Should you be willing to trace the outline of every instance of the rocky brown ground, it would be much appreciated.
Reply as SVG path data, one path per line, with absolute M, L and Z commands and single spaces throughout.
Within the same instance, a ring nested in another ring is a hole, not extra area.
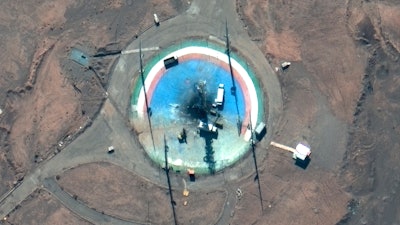
M 399 120 L 398 103 L 398 83 L 400 51 L 399 45 L 400 35 L 397 28 L 400 24 L 397 19 L 400 14 L 400 6 L 394 1 L 387 1 L 376 3 L 364 3 L 356 1 L 351 3 L 360 9 L 360 19 L 355 30 L 358 43 L 369 55 L 363 81 L 363 92 L 358 102 L 351 132 L 351 138 L 348 151 L 345 158 L 342 174 L 349 191 L 355 194 L 356 200 L 352 207 L 355 213 L 353 217 L 345 218 L 342 224 L 351 224 L 359 222 L 363 224 L 375 223 L 380 224 L 395 224 L 400 222 L 399 214 L 400 209 L 397 203 L 399 199 L 398 190 L 400 184 L 398 161 L 400 155 L 397 147 L 399 143 L 398 138 L 399 132 L 397 124 Z
M 23 202 L 22 202 L 20 207 L 13 213 L 10 216 L 4 224 L 18 224 L 57 225 L 74 225 L 78 224 L 83 225 L 88 225 L 90 224 L 69 211 L 69 210 L 62 206 L 62 204 L 57 200 L 49 193 L 45 191 L 41 190 L 35 192 L 28 198 Z
M 257 186 L 252 177 L 244 182 L 241 187 L 244 196 L 237 202 L 235 214 L 232 219 L 231 224 L 294 224 L 334 224 L 342 218 L 347 212 L 346 206 L 350 196 L 342 189 L 334 174 L 309 168 L 305 171 L 294 166 L 288 155 L 274 152 L 270 154 L 278 154 L 278 156 L 271 157 L 265 162 L 266 166 L 261 169 L 260 177 L 264 210 L 261 212 L 261 206 Z
M 45 2 L 33 1 L 27 4 L 19 5 L 11 1 L 5 1 L 1 3 L 2 29 L 1 36 L 3 48 L 1 59 L 4 73 L 1 77 L 0 84 L 2 88 L 0 93 L 1 107 L 4 112 L 1 121 L 4 151 L 3 158 L 20 177 L 39 162 L 49 157 L 53 153 L 58 142 L 74 134 L 89 121 L 94 117 L 104 96 L 104 90 L 107 80 L 108 71 L 113 59 L 93 60 L 92 69 L 96 70 L 97 74 L 87 68 L 82 68 L 67 58 L 72 47 L 80 49 L 90 55 L 96 54 L 99 50 L 122 49 L 135 34 L 142 32 L 152 24 L 152 12 L 158 11 L 160 19 L 165 19 L 179 12 L 172 6 L 177 5 L 177 10 L 182 10 L 182 6 L 175 1 L 171 4 L 167 1 L 75 1 Z M 7 171 L 6 167 L 2 170 Z
M 257 43 L 273 66 L 278 66 L 283 61 L 292 61 L 289 72 L 278 72 L 284 96 L 284 119 L 274 137 L 277 141 L 292 145 L 299 141 L 313 142 L 312 137 L 317 133 L 326 133 L 326 139 L 339 137 L 347 143 L 327 142 L 331 145 L 345 146 L 335 156 L 335 160 L 318 158 L 305 170 L 294 167 L 289 154 L 270 147 L 267 160 L 260 165 L 260 177 L 264 210 L 260 210 L 258 191 L 253 179 L 244 180 L 239 184 L 244 194 L 237 202 L 230 224 L 291 224 L 294 220 L 298 224 L 400 224 L 399 191 L 400 178 L 399 173 L 399 107 L 398 102 L 400 43 L 400 7 L 396 0 L 376 1 L 351 0 L 344 2 L 313 0 L 297 1 L 275 0 L 264 1 L 256 0 L 248 1 L 236 0 L 238 11 L 251 38 Z M 0 2 L 0 45 L 3 50 L 0 54 L 0 63 L 3 73 L 0 77 L 0 109 L 4 110 L 0 117 L 0 173 L 2 177 L 0 193 L 4 193 L 33 168 L 57 152 L 90 124 L 102 103 L 110 69 L 115 57 L 108 57 L 92 60 L 89 68 L 84 68 L 68 59 L 71 48 L 77 48 L 91 55 L 102 52 L 122 49 L 133 38 L 153 24 L 152 15 L 155 11 L 162 20 L 183 12 L 187 7 L 187 2 L 179 0 L 59 1 L 33 1 L 22 4 L 12 1 Z M 165 190 L 124 172 L 114 177 L 118 168 L 107 164 L 90 164 L 72 170 L 61 176 L 60 182 L 66 190 L 96 209 L 124 218 L 161 223 L 157 213 L 170 215 L 162 205 L 168 202 Z M 45 192 L 40 191 L 24 202 L 9 218 L 12 224 L 77 224 L 87 224 L 73 215 Z M 224 192 L 191 193 L 187 206 L 183 206 L 180 192 L 176 190 L 178 218 L 186 224 L 211 224 L 217 216 L 225 197 Z M 146 214 L 130 214 L 127 209 L 136 201 L 127 201 L 126 195 L 138 200 L 136 207 Z M 155 198 L 162 202 L 157 210 L 150 211 L 149 198 Z M 318 123 L 337 119 L 336 126 L 322 129 Z M 98 192 L 91 194 L 86 181 L 98 187 Z M 218 200 L 205 211 L 199 210 L 211 200 Z M 185 217 L 186 210 L 197 213 L 199 217 Z M 91 181 L 93 172 L 101 182 Z M 334 117 L 324 117 L 324 112 L 333 113 Z M 327 109 L 318 108 L 320 104 L 327 105 Z M 258 150 L 266 150 L 266 146 L 259 146 Z M 136 195 L 131 194 L 132 189 L 137 190 Z M 122 206 L 115 211 L 114 205 Z M 305 99 L 308 107 L 304 107 Z
M 398 128 L 397 77 L 399 73 L 399 33 L 398 29 L 399 6 L 396 1 L 349 1 L 345 3 L 321 1 L 316 0 L 296 2 L 275 0 L 270 1 L 237 1 L 242 18 L 250 34 L 258 43 L 271 63 L 277 65 L 283 61 L 295 61 L 296 73 L 303 74 L 302 69 L 313 78 L 311 82 L 301 76 L 296 77 L 281 76 L 281 80 L 287 108 L 296 108 L 304 120 L 297 123 L 296 129 L 301 128 L 301 124 L 307 124 L 315 111 L 311 108 L 302 113 L 304 101 L 299 99 L 307 99 L 307 104 L 315 102 L 311 88 L 314 84 L 322 94 L 327 97 L 332 111 L 350 126 L 346 152 L 338 170 L 333 171 L 335 175 L 329 181 L 340 184 L 335 190 L 347 190 L 353 199 L 348 204 L 348 213 L 339 221 L 326 221 L 321 224 L 395 224 L 400 222 L 398 215 L 400 211 L 397 204 L 399 182 L 397 161 L 399 157 L 398 147 Z
M 106 163 L 94 163 L 83 165 L 65 172 L 58 181 L 63 189 L 91 208 L 95 209 L 100 212 L 120 218 L 144 223 L 157 224 L 173 224 L 172 212 L 168 188 L 158 186 L 114 165 Z M 189 190 L 189 196 L 185 197 L 183 195 L 184 185 L 182 181 L 182 189 L 173 191 L 174 200 L 176 204 L 177 219 L 180 224 L 215 224 L 219 214 L 225 202 L 226 196 L 225 191 L 219 191 L 205 192 Z M 184 204 L 185 200 L 187 203 L 186 207 Z
M 146 1 L 142 0 L 92 1 L 71 0 L 65 1 L 33 1 L 20 3 L 13 1 L 1 1 L 0 6 L 0 47 L 3 49 L 0 54 L 0 62 L 2 74 L 0 78 L 0 108 L 3 112 L 0 116 L 0 171 L 1 177 L 0 194 L 4 194 L 36 166 L 62 149 L 64 145 L 71 141 L 88 126 L 96 115 L 104 99 L 109 71 L 116 57 L 108 57 L 100 59 L 92 59 L 89 67 L 85 68 L 69 59 L 70 49 L 75 48 L 80 49 L 90 56 L 103 51 L 123 49 L 130 40 L 153 24 L 153 13 L 157 13 L 161 21 L 182 12 L 188 5 L 179 0 L 162 0 Z

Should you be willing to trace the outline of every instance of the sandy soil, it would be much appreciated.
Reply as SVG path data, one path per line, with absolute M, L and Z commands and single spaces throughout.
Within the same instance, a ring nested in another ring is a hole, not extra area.
M 338 2 L 313 1 L 289 2 L 284 2 L 276 0 L 267 1 L 238 1 L 244 22 L 248 27 L 249 34 L 257 40 L 260 48 L 264 50 L 266 56 L 271 62 L 274 67 L 284 61 L 301 61 L 314 80 L 320 92 L 327 97 L 335 114 L 347 122 L 351 122 L 354 106 L 358 99 L 365 62 L 362 55 L 356 57 L 359 53 L 352 38 L 348 33 L 347 28 L 346 5 Z
M 233 219 L 231 224 L 290 224 L 296 221 L 296 224 L 334 224 L 342 218 L 347 212 L 346 206 L 350 198 L 341 188 L 333 174 L 326 173 L 325 171 L 319 171 L 307 169 L 307 171 L 299 170 L 293 163 L 287 155 L 283 154 L 273 158 L 265 162 L 268 166 L 262 169 L 260 175 L 264 211 L 260 212 L 261 205 L 257 186 L 253 179 L 245 181 L 241 187 L 244 196 L 238 201 Z
M 7 220 L 4 224 L 12 224 L 17 225 L 21 224 L 54 225 L 87 225 L 92 224 L 88 222 L 83 220 L 64 207 L 62 206 L 60 202 L 53 198 L 51 194 L 47 192 L 42 190 L 38 190 L 32 194 L 29 198 L 27 198 L 15 212 L 11 213 Z
M 240 184 L 243 194 L 232 214 L 232 224 L 289 224 L 294 221 L 298 224 L 400 224 L 399 165 L 399 111 L 400 37 L 399 28 L 400 6 L 396 0 L 376 1 L 355 0 L 344 2 L 315 0 L 295 1 L 272 0 L 266 1 L 254 0 L 250 1 L 236 0 L 244 26 L 274 67 L 285 61 L 293 62 L 289 72 L 278 72 L 284 97 L 284 116 L 275 135 L 276 141 L 292 145 L 300 141 L 313 142 L 312 135 L 324 132 L 326 141 L 338 137 L 347 141 L 338 153 L 332 153 L 329 147 L 320 149 L 335 159 L 317 157 L 305 171 L 295 167 L 288 154 L 271 148 L 267 159 L 262 166 L 260 177 L 264 210 L 260 210 L 259 193 L 253 179 L 245 180 Z M 78 48 L 90 55 L 121 49 L 133 38 L 152 25 L 152 14 L 156 11 L 161 21 L 185 11 L 186 0 L 146 0 L 107 1 L 58 0 L 53 1 L 33 1 L 22 4 L 12 1 L 1 1 L 0 6 L 0 66 L 4 74 L 0 78 L 0 109 L 4 110 L 0 117 L 0 173 L 2 177 L 0 193 L 4 193 L 33 168 L 57 152 L 90 124 L 102 102 L 110 68 L 115 58 L 93 59 L 89 68 L 84 68 L 68 59 L 71 48 Z M 166 189 L 145 181 L 115 166 L 100 163 L 81 166 L 61 175 L 60 183 L 69 192 L 96 209 L 116 216 L 160 224 L 169 216 L 169 223 L 172 218 Z M 25 201 L 8 219 L 14 224 L 87 224 L 77 218 L 45 192 L 41 191 Z M 178 218 L 183 224 L 213 224 L 224 203 L 225 193 L 218 191 L 208 193 L 194 192 L 187 198 L 188 206 L 183 206 L 182 190 L 175 190 Z M 321 118 L 331 129 L 320 126 Z M 185 212 L 196 212 L 196 218 Z M 327 142 L 333 147 L 340 143 Z M 259 146 L 259 150 L 265 150 L 267 146 Z M 150 199 L 158 199 L 155 205 Z M 336 136 L 343 133 L 349 137 Z M 132 208 L 138 209 L 132 214 Z
M 341 132 L 346 133 L 346 125 L 352 122 L 354 108 L 359 97 L 366 55 L 361 53 L 346 26 L 346 5 L 331 2 L 327 4 L 320 1 L 285 2 L 279 1 L 271 1 L 267 3 L 259 1 L 238 1 L 244 23 L 251 27 L 259 27 L 263 32 L 248 29 L 249 34 L 255 39 L 272 65 L 278 67 L 284 61 L 291 61 L 292 65 L 289 70 L 278 73 L 284 97 L 284 108 L 283 119 L 274 138 L 278 142 L 294 146 L 299 142 L 329 143 L 329 138 L 344 142 L 338 146 L 345 147 L 346 138 L 334 133 Z M 268 156 L 267 166 L 260 178 L 263 184 L 264 211 L 252 214 L 245 210 L 234 219 L 236 225 L 244 222 L 240 219 L 245 216 L 252 218 L 253 224 L 291 224 L 294 220 L 298 224 L 335 224 L 348 214 L 347 205 L 352 196 L 347 194 L 337 174 L 341 164 L 344 151 L 334 148 L 335 142 L 329 146 L 319 146 L 323 149 L 314 149 L 324 154 L 313 156 L 313 160 L 305 173 L 293 165 L 289 153 L 283 153 L 278 149 L 272 149 Z M 254 193 L 253 201 L 257 199 L 258 192 L 253 185 L 249 185 L 250 192 Z M 316 135 L 328 140 L 313 140 Z M 255 206 L 245 202 L 243 208 Z M 319 133 L 325 132 L 326 136 Z M 330 155 L 329 159 L 325 157 Z
M 344 203 L 331 201 L 331 206 L 346 215 L 337 222 L 339 214 L 334 217 L 333 212 L 323 224 L 394 224 L 399 223 L 399 208 L 394 202 L 399 201 L 397 191 L 400 179 L 397 175 L 399 167 L 394 164 L 399 157 L 397 149 L 398 123 L 398 96 L 397 92 L 399 68 L 399 44 L 398 19 L 400 10 L 397 1 L 350 1 L 346 4 L 333 2 L 311 1 L 294 2 L 278 1 L 238 1 L 242 18 L 254 40 L 264 49 L 267 57 L 274 66 L 284 61 L 296 61 L 295 70 L 300 76 L 296 77 L 290 74 L 280 75 L 285 101 L 285 124 L 294 124 L 294 126 L 285 125 L 281 128 L 286 132 L 279 132 L 277 138 L 282 140 L 291 141 L 284 136 L 307 134 L 313 134 L 313 125 L 308 130 L 306 124 L 315 121 L 315 107 L 318 100 L 313 93 L 317 93 L 312 87 L 317 86 L 319 92 L 326 96 L 332 111 L 350 126 L 345 157 L 339 161 L 340 170 L 332 170 L 334 176 L 329 178 L 330 189 L 324 190 L 324 185 L 318 189 L 323 191 L 317 195 L 321 197 L 327 192 L 342 193 L 347 190 L 353 200 L 348 202 L 347 213 L 338 206 Z M 312 105 L 299 117 L 290 114 L 292 108 L 301 113 L 305 108 L 295 102 L 304 102 L 300 99 L 307 99 L 307 105 Z M 300 222 L 298 224 L 317 224 L 318 219 L 310 217 L 308 221 Z M 334 199 L 346 200 L 342 195 L 338 194 Z M 305 79 L 302 74 L 309 74 L 311 79 Z M 295 185 L 298 181 L 294 177 L 291 183 Z M 299 198 L 294 204 L 306 201 Z M 310 176 L 320 177 L 311 172 Z M 293 133 L 293 128 L 301 131 Z M 291 195 L 286 189 L 284 193 Z M 284 203 L 286 198 L 282 198 Z
M 92 60 L 89 68 L 84 68 L 69 59 L 70 50 L 74 47 L 92 55 L 100 51 L 122 49 L 135 35 L 139 34 L 153 24 L 152 14 L 156 12 L 162 21 L 184 10 L 187 6 L 179 0 L 134 1 L 130 0 L 108 1 L 56 0 L 58 1 L 32 1 L 22 4 L 12 1 L 1 1 L 0 6 L 0 47 L 3 49 L 0 54 L 0 67 L 4 74 L 0 78 L 0 108 L 3 112 L 0 116 L 0 171 L 1 177 L 0 194 L 3 194 L 23 178 L 26 173 L 43 161 L 51 157 L 58 152 L 88 126 L 96 115 L 104 97 L 104 88 L 107 84 L 109 71 L 116 56 Z
M 0 108 L 4 112 L 0 117 L 0 132 L 2 153 L 0 158 L 1 164 L 2 184 L 1 193 L 5 192 L 28 171 L 44 160 L 61 150 L 63 146 L 57 146 L 61 140 L 65 145 L 88 125 L 96 114 L 104 97 L 104 86 L 107 82 L 108 72 L 115 58 L 99 59 L 93 60 L 92 69 L 83 68 L 70 60 L 68 56 L 72 47 L 78 48 L 91 55 L 102 49 L 122 49 L 135 34 L 139 34 L 152 25 L 152 13 L 157 12 L 161 21 L 166 19 L 185 9 L 179 0 L 171 3 L 167 0 L 153 1 L 90 1 L 69 0 L 67 1 L 35 1 L 21 5 L 10 1 L 0 2 L 0 28 L 1 32 L 0 36 L 2 51 L 0 59 L 1 68 L 5 75 L 0 77 Z
M 154 224 L 169 224 L 173 223 L 172 212 L 169 196 L 167 188 L 157 186 L 117 166 L 106 163 L 93 163 L 80 166 L 64 173 L 58 181 L 63 189 L 89 206 L 100 212 L 120 218 L 141 222 L 148 222 Z M 174 201 L 177 203 L 176 208 L 177 218 L 180 224 L 214 224 L 216 221 L 225 201 L 225 192 L 221 191 L 205 192 L 201 192 L 189 190 L 189 197 L 184 197 L 182 193 L 184 185 L 182 181 L 182 190 L 173 190 Z M 187 201 L 187 205 L 183 206 L 185 201 Z
M 400 156 L 397 150 L 399 130 L 397 125 L 399 121 L 398 91 L 400 67 L 398 63 L 400 56 L 398 45 L 400 38 L 397 27 L 399 26 L 397 18 L 399 14 L 399 6 L 393 2 L 388 1 L 379 3 L 361 4 L 357 5 L 363 10 L 362 19 L 356 29 L 360 45 L 364 47 L 369 54 L 368 64 L 363 82 L 363 93 L 358 102 L 353 125 L 354 129 L 351 132 L 352 137 L 349 143 L 349 149 L 346 155 L 342 174 L 350 192 L 354 193 L 356 198 L 351 207 L 354 215 L 343 219 L 343 224 L 353 224 L 358 222 L 364 224 L 374 223 L 381 224 L 395 224 L 400 222 L 399 214 L 400 210 L 398 206 L 399 196 L 397 192 L 400 183 L 399 170 L 397 163 Z

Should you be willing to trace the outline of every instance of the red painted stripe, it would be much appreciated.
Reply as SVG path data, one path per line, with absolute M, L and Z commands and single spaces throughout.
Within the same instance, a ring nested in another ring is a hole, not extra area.
M 166 71 L 165 67 L 161 67 L 163 68 L 157 72 L 149 87 L 147 91 L 147 96 L 148 104 L 150 105 L 153 94 L 155 89 L 161 78 L 165 73 Z M 146 103 L 144 103 L 143 108 L 143 112 L 146 113 L 147 113 L 146 107 Z
M 235 68 L 231 68 L 233 69 L 233 75 L 235 79 L 239 84 L 244 96 L 245 104 L 245 117 L 242 122 L 242 127 L 241 134 L 243 134 L 246 130 L 250 120 L 251 102 L 248 89 L 246 84 L 243 78 Z M 230 69 L 229 64 L 222 61 L 214 57 L 202 54 L 196 53 L 191 53 L 179 57 L 179 62 L 183 62 L 195 59 L 200 60 L 204 60 L 212 63 L 221 67 L 229 73 L 230 73 Z M 164 74 L 166 70 L 164 66 L 162 69 L 158 71 L 151 83 L 147 91 L 147 97 L 150 104 L 154 91 L 161 78 Z M 144 103 L 143 108 L 143 112 L 147 113 L 146 112 L 146 106 Z

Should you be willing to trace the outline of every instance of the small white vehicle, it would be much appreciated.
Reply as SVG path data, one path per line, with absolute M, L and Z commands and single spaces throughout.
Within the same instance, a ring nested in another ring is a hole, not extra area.
M 114 153 L 114 150 L 115 152 L 114 146 L 109 146 L 108 148 L 108 152 L 107 150 L 108 154 L 110 154 Z
M 154 18 L 154 23 L 157 25 L 155 26 L 159 26 L 160 22 L 158 17 L 157 14 L 153 14 Z
M 282 70 L 286 70 L 288 68 L 290 68 L 288 67 L 292 64 L 289 62 L 283 62 L 281 65 Z

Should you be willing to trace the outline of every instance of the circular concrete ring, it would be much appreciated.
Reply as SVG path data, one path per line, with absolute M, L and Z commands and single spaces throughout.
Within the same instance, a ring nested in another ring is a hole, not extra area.
M 192 168 L 199 172 L 210 173 L 221 170 L 228 166 L 232 165 L 245 155 L 249 149 L 252 132 L 255 128 L 256 124 L 263 120 L 263 106 L 268 105 L 263 102 L 263 94 L 256 77 L 246 62 L 236 55 L 231 53 L 230 58 L 233 76 L 238 83 L 243 92 L 245 101 L 245 115 L 243 119 L 240 119 L 241 125 L 240 137 L 243 142 L 239 142 L 234 145 L 218 145 L 223 147 L 214 150 L 219 153 L 213 158 L 214 162 L 212 171 L 210 171 L 210 164 L 203 161 L 203 157 L 200 152 L 197 159 L 186 159 L 171 151 L 168 158 L 169 164 L 174 170 L 184 170 L 188 168 Z M 178 46 L 171 46 L 154 57 L 147 63 L 144 70 L 145 88 L 143 86 L 141 79 L 137 79 L 134 88 L 131 100 L 131 108 L 135 116 L 134 120 L 139 118 L 146 119 L 147 117 L 146 97 L 149 105 L 155 89 L 161 77 L 165 74 L 164 59 L 175 56 L 181 61 L 193 59 L 202 59 L 214 63 L 225 70 L 230 72 L 229 59 L 223 46 L 201 41 L 188 41 Z M 140 138 L 143 146 L 147 153 L 155 162 L 161 166 L 165 164 L 163 141 L 151 141 L 147 138 Z M 168 145 L 171 145 L 171 140 L 168 140 Z M 147 96 L 143 93 L 146 89 Z M 149 137 L 149 132 L 145 134 Z M 174 148 L 180 148 L 178 145 Z M 166 129 L 165 133 L 169 133 Z

